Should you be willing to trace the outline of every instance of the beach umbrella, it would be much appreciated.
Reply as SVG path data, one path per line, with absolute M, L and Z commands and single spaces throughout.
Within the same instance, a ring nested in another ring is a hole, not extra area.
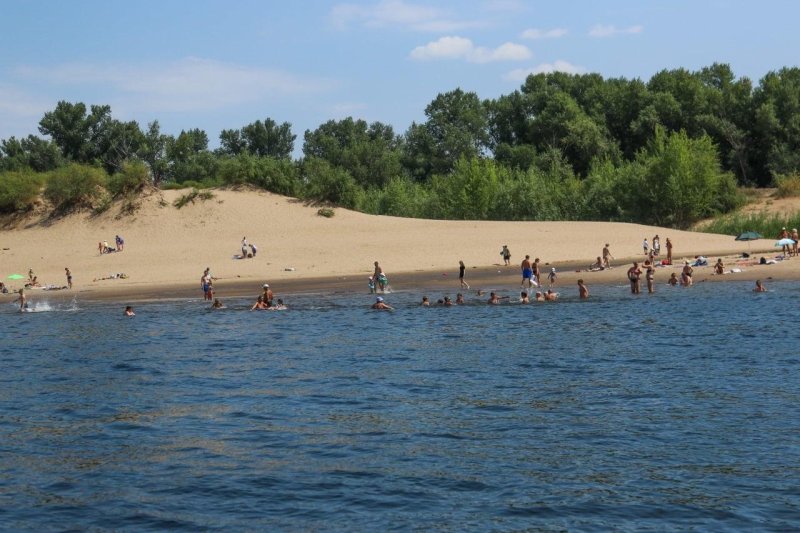
M 25 276 L 18 274 L 13 274 L 7 277 L 11 280 L 15 280 L 24 279 L 25 277 Z
M 789 238 L 784 238 L 775 242 L 775 246 L 778 247 L 789 246 L 794 245 L 795 241 Z
M 736 241 L 748 241 L 748 253 L 750 250 L 750 241 L 760 239 L 764 237 L 760 234 L 753 231 L 748 231 L 742 233 L 735 238 Z
M 748 231 L 743 233 L 742 233 L 735 238 L 736 241 L 748 241 L 755 240 L 763 238 L 762 234 L 752 231 Z

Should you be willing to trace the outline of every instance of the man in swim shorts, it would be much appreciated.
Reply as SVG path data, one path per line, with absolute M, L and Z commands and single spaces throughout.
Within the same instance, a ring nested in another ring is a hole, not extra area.
M 521 284 L 521 288 L 525 288 L 527 283 L 527 288 L 532 288 L 533 286 L 532 280 L 533 274 L 533 270 L 529 255 L 526 255 L 524 260 L 521 262 L 522 280 Z

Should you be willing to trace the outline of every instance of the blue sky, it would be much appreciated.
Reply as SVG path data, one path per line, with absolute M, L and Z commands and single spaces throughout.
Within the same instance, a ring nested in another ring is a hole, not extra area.
M 518 89 L 527 73 L 547 71 L 598 72 L 607 77 L 648 78 L 660 69 L 684 67 L 694 70 L 718 61 L 731 64 L 735 74 L 757 80 L 771 70 L 797 65 L 800 35 L 794 28 L 800 18 L 800 2 L 789 0 L 612 0 L 538 1 L 504 0 L 426 1 L 422 0 L 310 1 L 121 0 L 29 1 L 0 0 L 0 139 L 37 133 L 38 120 L 60 100 L 111 105 L 114 118 L 145 124 L 157 118 L 166 134 L 197 127 L 205 130 L 216 147 L 219 132 L 266 118 L 290 122 L 300 150 L 304 132 L 326 121 L 349 116 L 391 124 L 401 134 L 414 121 L 423 121 L 425 108 L 439 93 L 460 88 L 491 99 Z

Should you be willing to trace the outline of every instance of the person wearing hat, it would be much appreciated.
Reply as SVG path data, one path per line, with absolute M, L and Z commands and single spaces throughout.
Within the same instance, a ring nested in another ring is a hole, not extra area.
M 681 284 L 686 287 L 693 286 L 692 274 L 693 276 L 693 269 L 688 260 L 686 260 L 684 266 L 682 270 L 681 279 Z
M 549 274 L 548 275 L 548 279 L 549 285 L 550 287 L 554 285 L 555 285 L 557 277 L 556 270 L 556 268 L 552 267 Z
M 778 239 L 785 239 L 789 238 L 789 233 L 786 228 L 787 227 L 782 227 L 782 228 L 778 236 Z M 782 252 L 785 256 L 790 253 L 791 249 L 789 245 L 784 244 L 783 246 L 782 244 Z
M 393 308 L 384 302 L 384 301 L 383 297 L 378 296 L 375 303 L 371 306 L 372 309 L 383 310 L 392 310 Z
M 269 284 L 265 283 L 262 288 L 263 288 L 263 299 L 265 304 L 269 307 L 271 307 L 273 303 L 274 294 L 270 288 Z

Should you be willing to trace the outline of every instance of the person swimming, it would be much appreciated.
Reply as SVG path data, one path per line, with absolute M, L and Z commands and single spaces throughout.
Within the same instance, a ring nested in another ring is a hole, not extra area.
M 128 307 L 127 305 L 124 311 L 124 316 L 128 317 L 132 317 L 135 316 L 132 306 L 129 305 Z

